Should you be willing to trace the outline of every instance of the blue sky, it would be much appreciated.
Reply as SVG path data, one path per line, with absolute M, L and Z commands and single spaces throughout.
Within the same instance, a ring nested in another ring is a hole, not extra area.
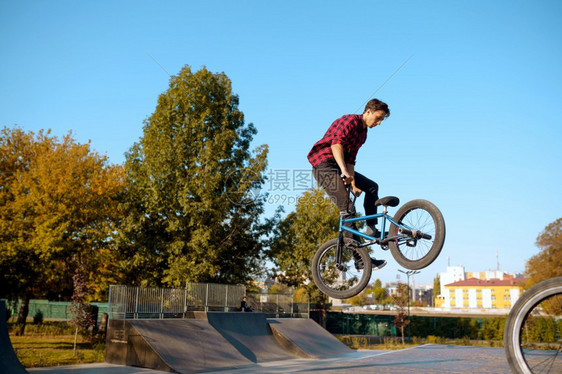
M 92 147 L 115 163 L 123 163 L 125 153 L 142 135 L 143 121 L 154 111 L 158 95 L 168 88 L 169 74 L 175 74 L 185 65 L 228 74 L 247 122 L 253 122 L 259 132 L 252 145 L 269 144 L 269 182 L 263 188 L 271 198 L 266 214 L 272 214 L 279 200 L 288 212 L 294 208 L 294 200 L 303 192 L 294 186 L 293 172 L 310 169 L 305 156 L 333 120 L 346 113 L 361 113 L 366 100 L 374 96 L 390 104 L 391 116 L 371 132 L 359 154 L 356 169 L 379 183 L 381 195 L 397 195 L 403 202 L 416 198 L 426 198 L 441 207 L 447 226 L 446 244 L 439 259 L 415 278 L 417 283 L 429 282 L 448 265 L 464 265 L 467 271 L 495 270 L 497 250 L 501 269 L 512 272 L 524 270 L 524 261 L 536 253 L 535 238 L 546 225 L 562 216 L 561 120 L 562 116 L 562 2 L 556 1 L 348 1 L 25 1 L 0 0 L 0 126 L 21 126 L 25 131 L 51 128 L 56 136 L 71 131 L 80 142 L 91 140 Z M 390 264 L 372 275 L 386 282 L 396 281 L 397 267 L 389 253 L 377 253 Z

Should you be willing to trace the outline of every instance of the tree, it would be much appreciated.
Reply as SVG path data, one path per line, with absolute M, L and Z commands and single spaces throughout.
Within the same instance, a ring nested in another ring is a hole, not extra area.
M 17 127 L 12 129 L 4 127 L 0 133 L 0 271 L 3 275 L 3 281 L 0 286 L 0 297 L 23 300 L 18 319 L 20 326 L 19 334 L 23 334 L 30 299 L 40 297 L 59 299 L 72 295 L 72 274 L 79 264 L 84 267 L 88 277 L 99 283 L 102 274 L 97 271 L 101 252 L 108 250 L 118 216 L 117 204 L 119 195 L 123 189 L 123 173 L 121 167 L 108 164 L 107 159 L 92 151 L 89 144 L 78 144 L 69 133 L 60 140 L 44 131 L 27 133 Z
M 194 73 L 186 65 L 177 75 L 171 78 L 169 89 L 160 95 L 155 111 L 144 123 L 143 135 L 139 142 L 133 145 L 126 156 L 127 188 L 122 207 L 125 213 L 119 232 L 118 245 L 122 254 L 121 267 L 126 270 L 128 282 L 143 285 L 159 285 L 178 286 L 187 282 L 245 283 L 262 269 L 263 237 L 271 227 L 271 221 L 260 222 L 265 197 L 259 193 L 267 164 L 267 146 L 261 146 L 250 153 L 249 146 L 257 130 L 251 123 L 245 126 L 243 113 L 238 109 L 238 97 L 231 92 L 231 82 L 225 74 L 214 74 L 204 68 Z
M 404 328 L 410 323 L 409 319 L 409 315 L 407 313 L 407 308 L 409 297 L 409 286 L 406 284 L 398 282 L 396 292 L 392 297 L 392 302 L 398 309 L 397 313 L 394 319 L 394 324 L 396 328 L 400 329 L 402 340 L 402 344 L 406 343 L 405 342 L 404 335 Z
M 440 278 L 439 274 L 437 274 L 434 279 L 433 284 L 433 306 L 435 306 L 437 297 L 440 295 L 441 291 Z
M 372 291 L 375 302 L 375 303 L 380 304 L 385 304 L 385 301 L 388 296 L 387 290 L 383 287 L 382 288 L 382 283 L 380 279 L 377 278 L 374 283 L 373 286 Z
M 537 238 L 536 244 L 540 251 L 539 253 L 529 259 L 526 263 L 526 275 L 529 279 L 525 284 L 525 288 L 529 288 L 535 284 L 547 279 L 553 278 L 558 276 L 562 276 L 562 218 L 560 218 L 546 226 Z
M 92 306 L 86 303 L 87 296 L 89 292 L 86 278 L 81 269 L 76 268 L 73 280 L 74 291 L 72 297 L 72 301 L 70 305 L 71 322 L 75 326 L 74 349 L 73 348 L 75 356 L 77 352 L 77 342 L 78 332 L 87 330 L 87 329 L 95 327 L 96 322 L 93 317 Z
M 366 305 L 369 303 L 369 299 L 368 295 L 369 293 L 369 289 L 365 289 L 357 295 L 353 297 L 348 300 L 351 305 L 357 306 Z
M 312 281 L 310 271 L 312 258 L 319 247 L 328 240 L 334 238 L 337 234 L 339 222 L 339 212 L 336 206 L 326 197 L 322 189 L 314 189 L 305 193 L 298 201 L 295 212 L 291 212 L 282 220 L 278 224 L 271 240 L 267 254 L 276 266 L 276 271 L 283 274 L 282 281 L 294 287 L 301 287 L 309 285 Z

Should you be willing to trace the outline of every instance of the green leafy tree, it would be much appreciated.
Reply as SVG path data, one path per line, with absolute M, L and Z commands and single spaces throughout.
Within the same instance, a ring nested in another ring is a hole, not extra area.
M 369 289 L 366 289 L 362 291 L 362 292 L 355 296 L 349 299 L 348 302 L 352 305 L 356 306 L 360 306 L 369 304 Z
M 23 300 L 18 319 L 20 326 L 19 333 L 23 335 L 30 299 L 41 297 L 56 299 L 69 297 L 72 293 L 72 275 L 77 266 L 83 266 L 86 276 L 99 284 L 103 283 L 102 277 L 108 273 L 98 271 L 101 252 L 111 263 L 113 251 L 108 250 L 118 216 L 118 198 L 123 189 L 123 171 L 121 167 L 108 164 L 107 159 L 91 150 L 89 144 L 78 144 L 69 133 L 61 139 L 50 136 L 49 132 L 27 133 L 17 127 L 12 129 L 5 127 L 0 131 L 0 272 L 4 276 L 0 286 L 0 297 Z
M 304 193 L 297 203 L 295 211 L 290 213 L 282 220 L 278 224 L 268 250 L 267 254 L 276 266 L 276 271 L 283 275 L 282 281 L 290 286 L 299 287 L 310 285 L 312 281 L 310 271 L 312 258 L 319 247 L 328 240 L 336 237 L 339 223 L 339 213 L 335 205 L 326 197 L 322 189 L 314 189 Z
M 439 296 L 441 292 L 440 278 L 441 277 L 437 274 L 433 281 L 433 306 L 435 306 L 437 297 Z
M 298 201 L 295 211 L 288 214 L 284 219 L 277 221 L 276 229 L 269 243 L 267 254 L 276 267 L 275 272 L 281 281 L 293 287 L 306 289 L 313 308 L 319 311 L 319 324 L 325 327 L 327 322 L 328 299 L 314 284 L 310 271 L 312 259 L 317 249 L 328 240 L 336 237 L 339 223 L 339 212 L 336 207 L 325 195 L 322 189 L 314 189 L 304 193 Z
M 373 286 L 372 291 L 375 302 L 375 303 L 380 304 L 384 304 L 388 296 L 388 292 L 387 291 L 382 285 L 382 284 L 381 280 L 377 278 L 374 283 Z
M 260 146 L 251 153 L 249 145 L 257 131 L 252 124 L 245 125 L 243 113 L 238 109 L 239 98 L 231 92 L 231 82 L 225 74 L 215 74 L 203 68 L 195 73 L 186 65 L 177 75 L 171 78 L 169 89 L 160 95 L 155 111 L 144 123 L 143 136 L 126 154 L 126 168 L 128 185 L 122 207 L 125 213 L 119 233 L 118 245 L 123 256 L 121 264 L 129 282 L 144 285 L 159 285 L 178 286 L 187 281 L 206 281 L 222 283 L 244 283 L 262 270 L 263 237 L 271 227 L 271 221 L 260 222 L 265 197 L 258 192 L 264 182 L 264 172 L 267 165 L 267 146 Z

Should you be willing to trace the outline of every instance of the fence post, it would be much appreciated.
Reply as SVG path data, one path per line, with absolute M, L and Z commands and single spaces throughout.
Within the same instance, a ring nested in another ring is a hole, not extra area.
M 134 316 L 133 319 L 137 319 L 138 317 L 138 307 L 139 289 L 141 288 L 137 287 L 136 288 L 135 306 L 135 311 L 133 315 Z
M 208 297 L 209 289 L 209 285 L 207 282 L 206 286 L 206 290 L 205 305 L 205 312 L 208 312 Z
M 186 283 L 186 288 L 184 290 L 184 309 L 182 318 L 186 318 L 187 306 L 187 281 Z
M 163 314 L 164 314 L 163 310 L 164 302 L 164 288 L 162 288 L 161 291 L 161 298 L 160 315 L 160 319 L 163 319 Z
M 225 298 L 225 304 L 224 311 L 227 312 L 228 312 L 228 295 L 229 285 L 226 285 Z
M 291 318 L 294 318 L 294 295 L 291 294 Z

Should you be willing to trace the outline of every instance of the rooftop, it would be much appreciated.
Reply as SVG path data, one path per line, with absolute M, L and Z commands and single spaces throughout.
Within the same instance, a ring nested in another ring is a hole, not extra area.
M 470 278 L 468 279 L 448 284 L 445 286 L 485 286 L 483 287 L 490 286 L 520 286 L 527 278 L 514 278 L 501 280 L 497 279 L 484 280 L 475 278 Z

